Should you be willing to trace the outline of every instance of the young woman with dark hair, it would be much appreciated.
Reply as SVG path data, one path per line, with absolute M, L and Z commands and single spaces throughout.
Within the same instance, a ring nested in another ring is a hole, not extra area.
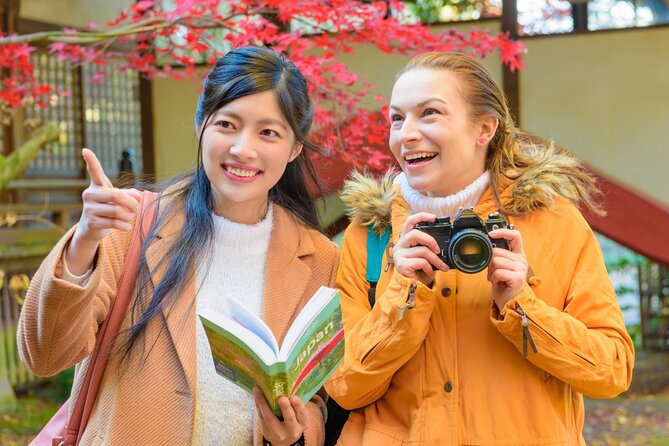
M 216 374 L 204 331 L 195 313 L 205 307 L 225 311 L 223 297 L 237 300 L 264 318 L 280 342 L 294 317 L 320 285 L 333 284 L 337 263 L 337 247 L 319 232 L 316 208 L 307 188 L 308 180 L 318 185 L 309 154 L 318 148 L 307 140 L 314 113 L 305 78 L 291 62 L 268 49 L 249 47 L 232 50 L 219 60 L 205 79 L 194 122 L 199 138 L 197 168 L 175 179 L 159 194 L 157 215 L 142 248 L 136 295 L 130 306 L 98 393 L 97 400 L 80 444 L 126 445 L 131 444 L 256 444 L 262 440 L 273 445 L 303 444 L 320 445 L 323 441 L 323 400 L 319 394 L 304 405 L 298 398 L 280 397 L 283 419 L 274 416 L 261 393 L 251 396 Z M 18 339 L 23 360 L 38 375 L 52 375 L 84 360 L 90 353 L 116 291 L 140 196 L 136 190 L 114 189 L 92 151 L 82 151 L 91 177 L 91 186 L 83 192 L 84 207 L 80 223 L 69 231 L 45 260 L 32 281 L 21 315 Z M 72 394 L 78 391 L 86 366 L 77 366 Z

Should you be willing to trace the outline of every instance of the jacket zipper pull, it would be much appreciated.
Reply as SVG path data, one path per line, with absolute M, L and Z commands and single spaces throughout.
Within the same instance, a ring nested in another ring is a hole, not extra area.
M 390 242 L 386 245 L 386 254 L 387 262 L 384 269 L 384 272 L 387 272 L 389 268 L 394 262 L 391 251 L 393 246 L 394 246 L 394 243 Z
M 412 283 L 410 286 L 408 299 L 405 303 L 399 306 L 399 320 L 403 319 L 404 312 L 406 309 L 410 309 L 414 308 L 416 304 L 415 301 L 415 292 L 417 285 Z
M 523 338 L 522 337 L 523 356 L 527 358 L 528 356 L 528 342 L 535 354 L 539 351 L 538 350 L 529 329 L 529 321 L 525 313 L 519 305 L 516 305 L 516 311 L 521 317 L 522 334 Z

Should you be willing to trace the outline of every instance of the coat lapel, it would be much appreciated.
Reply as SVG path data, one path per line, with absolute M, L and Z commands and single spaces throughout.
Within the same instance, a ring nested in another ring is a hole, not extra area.
M 279 206 L 275 204 L 273 226 L 268 249 L 265 273 L 265 283 L 262 310 L 262 317 L 274 334 L 281 345 L 289 324 L 298 313 L 307 287 L 311 279 L 312 273 L 311 269 L 305 261 L 306 257 L 314 253 L 315 247 L 307 231 L 290 213 Z M 195 391 L 196 369 L 196 339 L 195 274 L 191 273 L 181 296 L 170 307 L 162 309 L 170 337 L 182 366 L 192 395 Z M 147 250 L 147 261 L 150 271 L 154 271 L 152 279 L 154 284 L 158 283 L 164 275 L 166 264 L 156 270 L 157 263 L 170 246 L 184 224 L 184 214 L 178 211 L 158 233 L 155 240 Z
M 305 297 L 304 295 L 312 275 L 311 269 L 305 261 L 306 257 L 314 253 L 315 247 L 312 240 L 307 231 L 289 212 L 277 205 L 274 205 L 274 221 L 267 256 L 265 274 L 265 284 L 262 311 L 262 317 L 274 334 L 280 346 L 291 322 L 302 307 L 301 302 Z
M 195 272 L 188 274 L 187 282 L 180 296 L 170 305 L 163 309 L 163 315 L 170 336 L 185 374 L 191 394 L 194 398 L 196 374 L 196 337 Z M 153 272 L 152 279 L 154 286 L 161 280 L 164 275 L 167 264 L 160 265 L 160 269 L 156 270 L 157 263 L 170 247 L 174 239 L 179 233 L 184 223 L 184 216 L 181 211 L 177 211 L 158 232 L 154 241 L 147 250 L 147 262 L 149 270 Z

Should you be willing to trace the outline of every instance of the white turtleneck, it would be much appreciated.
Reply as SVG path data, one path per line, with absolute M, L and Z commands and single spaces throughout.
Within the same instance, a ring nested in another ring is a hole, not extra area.
M 255 225 L 238 224 L 218 216 L 214 216 L 214 235 L 210 254 L 199 259 L 196 275 L 197 292 L 196 303 L 197 311 L 207 308 L 226 313 L 224 298 L 235 299 L 260 316 L 263 296 L 265 266 L 272 225 L 273 210 L 270 204 L 266 217 Z M 220 445 L 224 444 L 253 445 L 253 396 L 216 374 L 209 345 L 199 317 L 196 322 L 197 340 L 197 375 L 193 445 Z
M 439 217 L 448 216 L 452 219 L 455 217 L 461 208 L 471 208 L 477 205 L 481 197 L 489 185 L 489 172 L 485 171 L 481 176 L 461 191 L 449 196 L 443 197 L 429 197 L 414 189 L 409 185 L 404 173 L 401 173 L 395 177 L 394 183 L 399 185 L 403 196 L 409 205 L 412 214 L 420 212 L 426 212 L 434 214 Z

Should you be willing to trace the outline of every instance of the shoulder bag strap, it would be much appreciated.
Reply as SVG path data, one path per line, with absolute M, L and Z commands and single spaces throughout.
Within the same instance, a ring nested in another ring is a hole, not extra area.
M 137 214 L 137 218 L 124 263 L 124 267 L 120 278 L 116 297 L 111 306 L 109 314 L 102 326 L 88 365 L 86 373 L 71 416 L 68 422 L 67 434 L 61 445 L 78 445 L 80 435 L 83 431 L 90 415 L 104 371 L 108 361 L 114 342 L 126 313 L 127 308 L 133 294 L 138 273 L 142 245 L 145 237 L 154 219 L 157 206 L 157 192 L 143 191 L 141 209 Z

